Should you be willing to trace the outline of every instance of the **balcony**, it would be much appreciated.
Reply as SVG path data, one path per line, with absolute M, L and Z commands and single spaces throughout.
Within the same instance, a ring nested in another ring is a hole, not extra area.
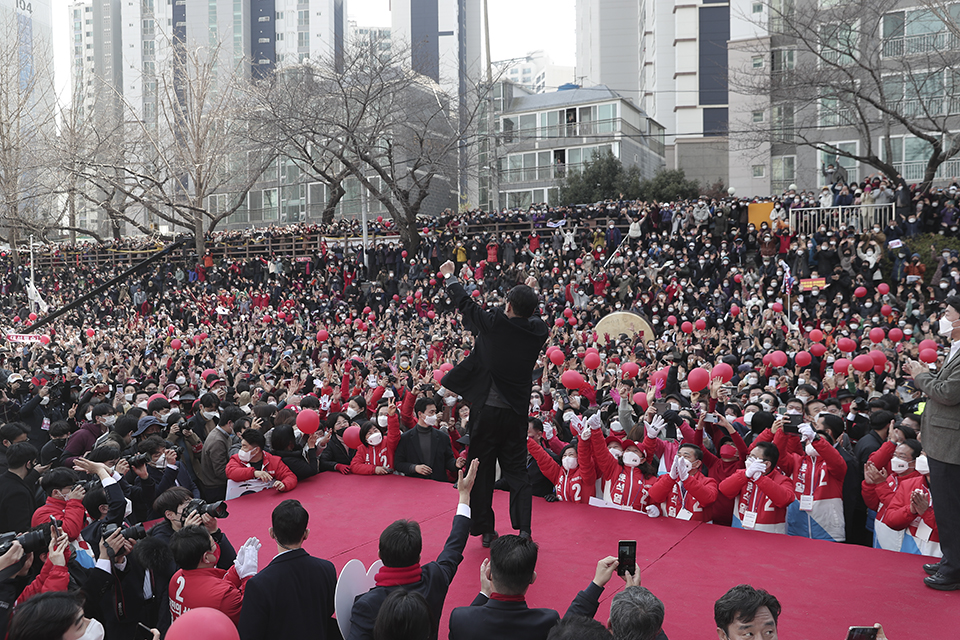
M 934 33 L 896 37 L 883 39 L 882 52 L 883 57 L 896 57 L 932 53 L 960 48 L 960 40 L 955 34 L 945 31 Z
M 570 172 L 580 172 L 588 163 L 577 163 L 575 164 L 557 164 L 545 166 L 504 170 L 500 172 L 500 186 L 534 182 L 551 182 L 562 178 Z
M 927 164 L 926 160 L 909 162 L 893 163 L 899 174 L 909 183 L 922 181 L 925 175 Z M 948 180 L 955 176 L 960 175 L 960 159 L 953 159 L 941 164 L 933 179 L 938 180 Z

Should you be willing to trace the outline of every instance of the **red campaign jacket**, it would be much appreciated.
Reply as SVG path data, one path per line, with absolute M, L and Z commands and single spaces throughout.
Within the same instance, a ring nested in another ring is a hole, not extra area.
M 887 508 L 883 522 L 892 529 L 900 531 L 908 528 L 910 535 L 917 536 L 917 528 L 921 521 L 933 530 L 929 539 L 933 542 L 940 542 L 934 512 L 934 506 L 932 502 L 921 517 L 910 510 L 911 496 L 915 488 L 923 491 L 930 499 L 930 493 L 926 476 L 916 473 L 916 475 L 901 479 L 897 489 L 890 503 Z
M 38 576 L 24 589 L 16 600 L 15 604 L 19 605 L 35 595 L 42 593 L 68 590 L 70 577 L 69 572 L 66 566 L 53 565 L 48 559 L 44 564 Z M 66 552 L 69 554 L 69 547 Z M 69 555 L 66 556 L 69 560 Z
M 388 417 L 388 435 L 379 444 L 374 447 L 364 442 L 358 448 L 350 466 L 352 473 L 362 475 L 374 475 L 376 466 L 393 468 L 394 453 L 399 443 L 401 435 L 398 416 L 396 413 Z
M 58 520 L 63 520 L 62 528 L 71 541 L 79 539 L 86 522 L 86 512 L 81 500 L 64 500 L 48 497 L 44 505 L 35 511 L 31 520 L 31 526 L 34 527 L 43 523 L 49 523 L 51 514 Z
M 887 441 L 882 444 L 880 448 L 869 456 L 868 461 L 873 463 L 878 470 L 886 470 L 888 475 L 893 473 L 890 463 L 896 449 L 897 443 L 891 441 Z
M 742 521 L 747 511 L 757 512 L 757 525 L 771 525 L 784 524 L 786 520 L 786 509 L 795 499 L 792 480 L 775 469 L 770 474 L 760 476 L 756 481 L 748 480 L 745 470 L 740 470 L 719 484 L 719 489 L 722 494 L 731 498 L 737 496 L 736 507 L 738 517 Z
M 598 430 L 593 430 L 589 443 L 595 463 L 597 475 L 602 481 L 603 498 L 610 503 L 640 509 L 644 509 L 652 503 L 648 498 L 649 489 L 656 480 L 656 476 L 647 478 L 639 468 L 631 468 L 624 465 L 609 454 L 602 432 Z
M 790 475 L 793 482 L 796 499 L 800 499 L 802 495 L 810 495 L 812 491 L 814 501 L 830 499 L 842 499 L 843 482 L 847 471 L 847 464 L 837 450 L 826 439 L 820 438 L 812 443 L 819 455 L 814 459 L 805 453 L 801 456 L 790 452 L 784 453 L 780 458 L 779 467 L 785 474 Z
M 533 456 L 544 476 L 554 484 L 557 497 L 561 500 L 571 502 L 587 503 L 594 493 L 595 489 L 596 475 L 590 447 L 581 445 L 578 450 L 578 467 L 572 471 L 568 471 L 550 457 L 543 448 L 531 438 L 527 438 L 527 451 Z
M 684 483 L 674 479 L 668 474 L 661 475 L 649 490 L 649 499 L 652 504 L 662 504 L 662 512 L 669 517 L 676 517 L 684 509 L 692 514 L 689 520 L 704 522 L 710 522 L 713 518 L 713 506 L 719 494 L 717 480 L 697 472 L 692 472 Z
M 901 481 L 920 474 L 914 470 L 910 470 L 902 476 L 894 473 L 889 474 L 884 483 L 875 485 L 871 484 L 864 480 L 861 485 L 863 498 L 867 506 L 877 512 L 876 519 L 878 521 L 885 522 L 886 511 L 896 492 Z
M 180 616 L 190 610 L 203 607 L 216 609 L 224 613 L 236 624 L 239 620 L 243 598 L 243 591 L 248 578 L 241 581 L 234 566 L 227 571 L 215 567 L 190 570 L 179 569 L 173 576 L 169 585 L 169 598 L 171 617 L 171 622 L 175 622 Z
M 290 491 L 296 487 L 298 481 L 296 476 L 282 461 L 279 457 L 263 451 L 262 470 L 272 475 L 274 479 L 283 482 L 284 486 L 283 492 Z M 226 475 L 228 479 L 237 482 L 242 482 L 254 479 L 257 469 L 250 464 L 242 462 L 236 453 L 228 461 L 226 468 Z

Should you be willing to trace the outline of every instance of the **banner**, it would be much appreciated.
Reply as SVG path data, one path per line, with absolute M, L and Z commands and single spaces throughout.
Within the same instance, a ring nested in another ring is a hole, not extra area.
M 296 258 L 296 262 L 311 262 L 312 258 L 308 256 L 301 256 Z
M 826 283 L 826 278 L 809 278 L 805 279 L 800 279 L 800 291 L 808 291 L 817 288 L 821 289 L 825 287 Z
M 11 342 L 41 342 L 42 335 L 38 334 L 16 334 L 8 333 L 6 335 L 6 339 Z

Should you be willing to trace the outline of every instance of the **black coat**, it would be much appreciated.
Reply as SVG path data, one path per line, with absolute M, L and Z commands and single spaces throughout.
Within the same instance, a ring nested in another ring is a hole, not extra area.
M 449 640 L 485 640 L 491 638 L 506 640 L 545 640 L 551 629 L 561 619 L 557 611 L 544 608 L 530 609 L 525 602 L 512 602 L 489 600 L 483 594 L 479 594 L 469 607 L 459 607 L 452 610 L 449 622 Z M 585 590 L 579 592 L 568 609 L 564 617 L 572 615 L 580 615 L 592 618 L 596 613 L 603 588 L 591 582 Z
M 438 429 L 432 429 L 431 455 L 429 460 L 424 459 L 420 443 L 420 438 L 416 426 L 402 435 L 394 455 L 394 468 L 405 475 L 420 478 L 428 478 L 439 481 L 448 482 L 447 471 L 457 474 L 456 460 L 453 453 L 449 436 Z M 420 464 L 425 464 L 432 468 L 432 474 L 428 476 L 423 476 L 415 472 L 414 467 Z
M 296 476 L 299 481 L 316 475 L 319 471 L 319 460 L 315 448 L 307 450 L 307 457 L 305 457 L 302 449 L 298 448 L 294 450 L 284 451 L 273 451 L 274 455 L 278 456 L 281 460 Z
M 417 592 L 426 599 L 433 617 L 433 628 L 438 629 L 445 598 L 450 585 L 463 558 L 462 553 L 467 541 L 471 519 L 457 514 L 454 518 L 452 529 L 443 550 L 436 561 L 422 566 L 422 577 L 420 582 L 410 585 L 376 587 L 356 599 L 352 610 L 350 631 L 347 640 L 372 640 L 374 625 L 381 606 L 391 592 L 400 589 Z M 434 633 L 430 640 L 436 640 L 438 634 Z
M 485 405 L 492 382 L 496 385 L 504 401 L 519 414 L 527 416 L 532 385 L 532 371 L 549 334 L 547 326 L 539 317 L 524 318 L 510 318 L 499 308 L 492 311 L 481 309 L 468 295 L 460 283 L 454 280 L 447 286 L 454 304 L 461 312 L 464 328 L 472 332 L 475 342 L 470 354 L 443 377 L 441 382 L 444 387 L 460 395 L 468 402 L 477 406 Z
M 355 450 L 349 449 L 334 436 L 320 456 L 320 471 L 335 471 L 336 464 L 343 464 L 349 467 L 356 452 Z
M 36 487 L 35 483 L 36 473 L 28 474 L 26 481 L 11 471 L 7 471 L 0 476 L 0 533 L 14 532 L 21 533 L 28 531 L 31 527 L 31 519 L 37 506 L 34 497 Z M 35 478 L 33 482 L 29 481 L 31 477 Z
M 272 638 L 289 640 L 308 638 L 320 640 L 340 637 L 334 618 L 334 597 L 337 579 L 335 567 L 331 562 L 310 556 L 304 549 L 296 549 L 277 556 L 261 571 L 246 583 L 238 628 L 242 640 L 265 640 Z

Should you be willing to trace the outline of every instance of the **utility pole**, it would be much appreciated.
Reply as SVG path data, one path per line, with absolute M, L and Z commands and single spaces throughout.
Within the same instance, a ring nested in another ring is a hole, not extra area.
M 487 140 L 490 171 L 488 188 L 493 204 L 492 210 L 499 211 L 499 174 L 498 151 L 498 141 L 495 129 L 495 122 L 494 107 L 495 103 L 491 57 L 488 9 L 488 0 L 484 0 L 484 18 L 485 40 L 487 75 L 488 107 L 487 119 L 488 123 Z
M 34 298 L 33 292 L 36 291 L 35 282 L 35 270 L 34 247 L 34 237 L 31 233 L 30 238 L 30 278 L 31 290 L 30 295 L 28 295 L 30 313 L 35 313 L 37 304 Z

